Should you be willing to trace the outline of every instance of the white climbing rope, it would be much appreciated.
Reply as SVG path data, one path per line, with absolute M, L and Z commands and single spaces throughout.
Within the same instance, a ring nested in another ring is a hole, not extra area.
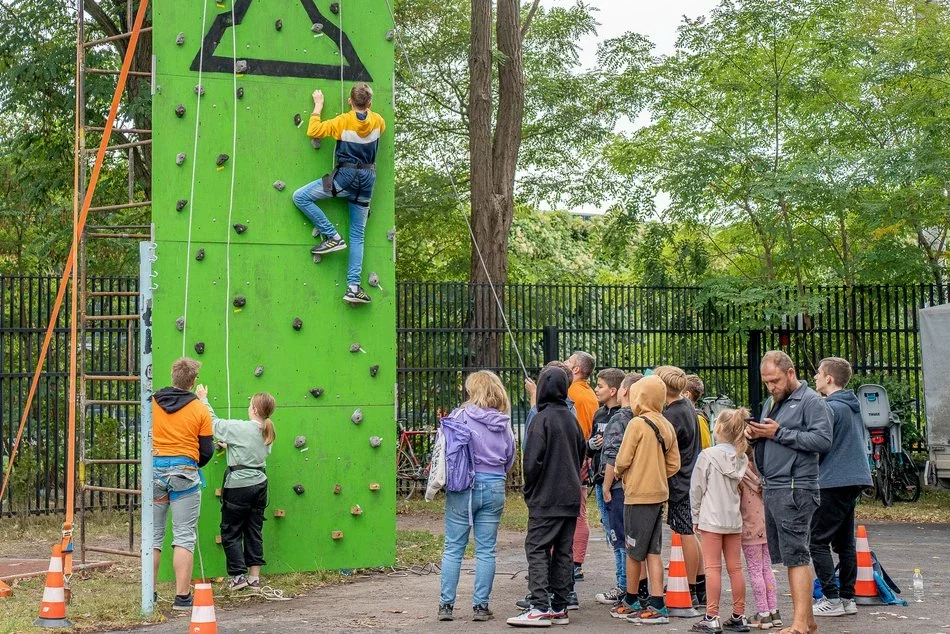
M 236 42 L 237 36 L 237 25 L 235 16 L 234 1 L 231 5 L 232 61 L 232 95 L 233 103 L 232 142 L 230 162 L 231 176 L 230 180 L 229 193 L 228 219 L 227 224 L 226 261 L 225 324 L 224 330 L 225 344 L 224 348 L 225 362 L 226 393 L 228 417 L 232 417 L 231 408 L 230 336 L 231 292 L 231 236 L 234 202 L 236 168 L 237 122 L 238 101 L 237 94 L 237 52 Z
M 444 154 L 440 152 L 439 157 L 442 168 L 452 187 L 456 200 L 458 209 L 465 222 L 472 241 L 473 246 L 490 287 L 493 297 L 501 315 L 506 330 L 525 378 L 529 377 L 520 349 L 515 339 L 505 310 L 490 274 L 475 236 L 471 221 L 466 211 L 458 186 L 449 166 L 448 161 Z M 386 0 L 393 27 L 394 38 L 402 53 L 408 67 L 413 89 L 418 93 L 423 94 L 415 86 L 418 82 L 413 64 L 403 43 L 390 0 Z M 425 109 L 426 119 L 430 119 L 429 105 L 428 100 L 423 99 L 423 108 Z
M 196 103 L 194 143 L 192 157 L 192 170 L 189 199 L 187 204 L 188 210 L 188 224 L 187 243 L 185 257 L 185 277 L 182 336 L 182 351 L 181 356 L 185 356 L 187 340 L 188 316 L 188 300 L 190 281 L 190 270 L 194 204 L 196 177 L 198 141 L 200 116 L 200 109 L 202 98 L 200 93 L 203 73 L 204 41 L 202 36 L 199 52 L 198 83 L 196 95 Z M 206 33 L 207 1 L 203 5 L 201 34 Z

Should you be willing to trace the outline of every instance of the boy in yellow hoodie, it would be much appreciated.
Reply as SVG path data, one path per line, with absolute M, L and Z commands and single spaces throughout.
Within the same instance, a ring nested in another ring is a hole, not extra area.
M 326 121 L 320 119 L 325 99 L 320 89 L 313 92 L 314 108 L 306 132 L 310 138 L 332 137 L 336 140 L 335 167 L 331 173 L 298 189 L 293 196 L 294 203 L 314 224 L 313 237 L 323 236 L 323 242 L 310 250 L 315 255 L 322 255 L 346 249 L 348 245 L 320 208 L 316 205 L 317 201 L 333 197 L 348 199 L 350 218 L 350 250 L 347 275 L 347 290 L 342 299 L 351 304 L 370 303 L 371 299 L 361 286 L 361 274 L 364 246 L 364 233 L 376 176 L 376 157 L 379 139 L 385 128 L 385 122 L 381 116 L 371 110 L 373 91 L 366 83 L 359 83 L 352 88 L 348 102 L 353 110 Z
M 658 376 L 648 376 L 635 383 L 631 389 L 630 402 L 634 417 L 627 426 L 615 463 L 614 472 L 622 478 L 624 493 L 624 528 L 627 550 L 627 595 L 625 599 L 635 610 L 625 617 L 627 621 L 638 624 L 662 624 L 670 623 L 663 593 L 663 565 L 661 557 L 663 507 L 669 497 L 668 479 L 679 470 L 680 460 L 676 434 L 672 426 L 662 414 L 666 399 L 666 386 Z M 647 565 L 651 594 L 648 605 L 641 605 L 636 599 L 638 582 L 642 565 L 645 560 Z

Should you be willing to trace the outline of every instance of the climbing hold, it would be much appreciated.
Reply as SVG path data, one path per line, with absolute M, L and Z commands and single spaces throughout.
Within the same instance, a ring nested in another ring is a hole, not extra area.
M 236 95 L 238 99 L 242 99 L 244 95 L 244 88 L 242 87 L 238 87 L 236 91 Z
M 215 543 L 218 544 L 222 544 L 223 540 L 221 535 L 216 535 L 215 538 Z
M 217 166 L 221 166 L 229 160 L 229 155 L 222 153 L 217 156 L 216 163 Z
M 200 341 L 195 344 L 195 349 L 196 353 L 200 355 L 204 354 L 205 350 L 205 343 Z
M 355 342 L 350 346 L 349 350 L 351 353 L 364 352 L 365 352 L 362 348 L 359 342 Z
M 321 139 L 319 138 L 312 138 L 311 141 L 311 145 L 315 150 L 319 150 L 321 146 Z
M 177 330 L 182 331 L 184 330 L 185 322 L 185 318 L 186 317 L 182 316 L 176 320 L 176 326 Z
M 339 484 L 335 484 L 334 489 L 334 491 L 333 491 L 335 495 L 339 495 L 342 491 L 342 486 Z
M 176 163 L 179 167 L 180 166 L 184 164 L 187 154 L 183 152 L 179 153 L 176 157 Z
M 205 94 L 205 89 L 202 84 L 199 83 L 194 87 L 194 91 L 199 97 Z
M 237 223 L 233 225 L 234 230 L 239 234 L 242 234 L 247 231 L 248 227 L 247 226 L 240 223 Z
M 336 531 L 332 531 L 331 536 L 333 540 L 342 540 L 343 538 L 343 532 L 338 530 Z
M 216 497 L 221 497 L 223 493 L 223 489 L 221 488 L 216 488 L 214 493 Z
M 318 398 L 323 395 L 325 389 L 318 387 L 317 388 L 313 388 L 309 391 L 311 395 L 315 398 Z
M 379 371 L 380 367 L 378 364 L 375 364 L 371 366 L 369 370 L 371 377 L 376 377 Z
M 386 33 L 385 38 L 388 41 L 393 41 L 393 40 L 395 36 L 395 29 L 391 29 Z
M 372 287 L 379 287 L 379 278 L 376 272 L 371 272 L 368 278 L 368 284 Z
M 179 199 L 176 204 L 176 211 L 180 212 L 181 211 L 183 210 L 186 205 L 187 205 L 188 201 L 187 199 Z
M 283 191 L 285 189 L 286 185 L 283 181 L 279 180 L 278 180 L 273 183 L 273 187 L 279 191 Z
M 275 23 L 275 28 L 278 32 L 282 30 L 283 26 L 282 20 L 278 19 Z
M 260 377 L 264 372 L 264 366 L 262 365 L 258 365 L 255 369 L 254 373 L 255 377 Z
M 363 511 L 360 505 L 354 505 L 351 509 L 351 514 L 355 516 L 363 515 Z
M 304 487 L 300 484 L 298 483 L 293 486 L 293 491 L 298 495 L 302 495 L 305 491 Z
M 392 241 L 394 240 L 396 235 L 396 230 L 394 226 L 394 228 L 387 232 L 387 239 L 388 241 Z
M 304 436 L 296 436 L 294 440 L 294 444 L 295 448 L 299 448 L 303 447 L 306 443 L 306 437 Z
M 301 329 L 303 325 L 303 321 L 298 317 L 296 317 L 292 323 L 292 327 L 297 331 L 301 330 Z
M 236 60 L 234 70 L 236 74 L 243 74 L 247 72 L 248 68 L 248 62 L 245 60 Z
M 179 46 L 183 45 L 185 42 L 185 34 L 181 31 L 177 36 L 176 40 L 176 44 Z
M 205 250 L 202 248 L 197 251 L 195 257 L 196 261 L 202 261 L 205 257 Z
M 380 487 L 381 488 L 379 483 L 371 483 L 368 488 L 372 491 L 380 491 Z
M 180 104 L 176 107 L 175 112 L 178 118 L 182 118 L 186 112 L 186 107 L 182 104 Z
M 246 298 L 243 296 L 236 296 L 232 303 L 236 308 L 240 308 L 246 305 Z
M 286 516 L 286 511 L 281 509 L 275 509 L 273 515 L 276 518 L 281 518 Z
M 322 260 L 322 256 L 319 254 L 313 254 L 313 261 L 315 264 L 319 264 Z
M 357 408 L 354 412 L 351 417 L 351 421 L 355 424 L 360 424 L 363 420 L 363 414 L 361 409 Z
M 331 13 L 335 14 L 339 14 L 340 9 L 340 5 L 339 2 L 335 2 L 331 3 L 329 8 L 330 8 Z
M 325 26 L 321 23 L 314 23 L 312 27 L 312 31 L 317 34 L 323 33 L 322 32 Z
M 300 126 L 302 122 L 302 118 L 300 114 L 296 113 L 293 118 L 294 123 L 296 127 Z
M 382 443 L 382 438 L 378 436 L 372 436 L 369 440 L 371 447 L 376 448 L 380 447 Z

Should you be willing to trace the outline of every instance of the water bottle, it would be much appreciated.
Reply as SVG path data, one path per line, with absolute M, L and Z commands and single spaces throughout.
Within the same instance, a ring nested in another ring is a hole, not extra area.
M 918 603 L 923 602 L 923 592 L 924 584 L 922 575 L 919 568 L 914 570 L 913 580 L 914 600 Z

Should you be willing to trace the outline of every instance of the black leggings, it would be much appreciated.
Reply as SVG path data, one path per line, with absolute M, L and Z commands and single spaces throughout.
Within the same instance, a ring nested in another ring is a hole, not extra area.
M 247 573 L 249 566 L 262 566 L 266 564 L 263 555 L 263 543 L 262 530 L 264 519 L 264 511 L 267 505 L 267 481 L 260 484 L 236 488 L 224 488 L 222 495 L 222 517 L 220 526 L 222 542 L 225 551 L 228 575 L 234 576 Z

